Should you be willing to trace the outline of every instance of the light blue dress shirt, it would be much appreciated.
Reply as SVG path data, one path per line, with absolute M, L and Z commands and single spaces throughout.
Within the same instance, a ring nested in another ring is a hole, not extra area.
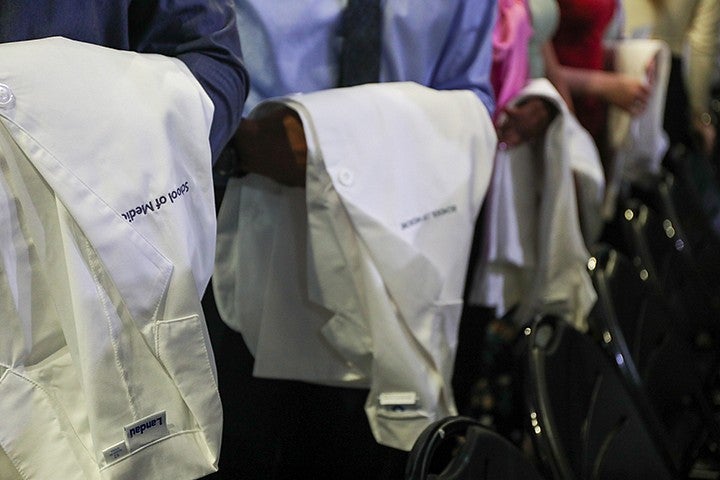
M 497 8 L 496 0 L 383 0 L 383 46 L 381 58 L 380 82 L 411 81 L 436 89 L 469 89 L 476 93 L 492 115 L 494 103 L 490 77 L 492 53 L 492 34 Z M 298 92 L 310 92 L 336 87 L 338 79 L 338 59 L 342 41 L 340 34 L 341 13 L 348 0 L 235 0 L 244 59 L 251 78 L 251 91 L 245 106 L 247 112 L 263 99 Z

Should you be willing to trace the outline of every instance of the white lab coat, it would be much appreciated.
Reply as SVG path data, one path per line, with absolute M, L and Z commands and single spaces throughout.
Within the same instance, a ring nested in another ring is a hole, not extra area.
M 0 323 L 0 478 L 81 479 L 196 478 L 217 469 L 222 416 L 211 349 L 199 300 L 213 268 L 215 223 L 208 136 L 214 107 L 186 66 L 176 59 L 118 51 L 59 38 L 0 44 L 0 187 Z
M 588 252 L 586 245 L 596 240 L 601 226 L 600 212 L 604 191 L 604 177 L 597 150 L 590 135 L 581 127 L 553 86 L 545 78 L 531 81 L 516 98 L 514 103 L 530 96 L 540 96 L 553 103 L 560 112 L 547 129 L 542 145 L 541 155 L 537 155 L 528 144 L 505 150 L 498 150 L 483 222 L 482 253 L 477 264 L 472 267 L 469 303 L 494 307 L 500 317 L 516 306 L 513 317 L 520 325 L 539 313 L 555 313 L 561 315 L 581 331 L 587 328 L 586 316 L 597 298 L 587 271 Z
M 671 64 L 671 52 L 665 41 L 649 39 L 625 39 L 613 43 L 615 71 L 649 82 L 648 73 L 648 65 L 654 61 L 654 78 L 652 82 L 652 89 L 645 109 L 642 114 L 633 117 L 626 111 L 616 106 L 610 106 L 608 112 L 608 123 L 609 141 L 614 157 L 608 180 L 608 186 L 604 209 L 604 218 L 611 219 L 614 213 L 618 196 L 625 185 L 634 182 L 641 182 L 657 176 L 661 169 L 662 161 L 669 147 L 668 137 L 663 128 L 664 111 Z
M 229 184 L 218 219 L 218 251 L 213 283 L 221 315 L 229 325 L 242 333 L 255 358 L 254 375 L 261 377 L 302 380 L 319 384 L 370 387 L 365 409 L 377 442 L 409 451 L 420 432 L 434 420 L 456 413 L 451 387 L 451 380 L 466 267 L 475 221 L 488 184 L 496 138 L 488 113 L 478 98 L 468 91 L 437 91 L 412 83 L 387 83 L 318 92 L 265 102 L 252 111 L 257 117 L 282 102 L 300 113 L 309 143 L 306 190 L 283 187 L 270 180 L 252 175 Z

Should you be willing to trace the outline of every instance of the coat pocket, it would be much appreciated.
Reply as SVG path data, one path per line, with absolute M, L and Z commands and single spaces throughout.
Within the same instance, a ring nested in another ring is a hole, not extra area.
M 4 453 L 4 461 L 0 461 L 0 478 L 44 479 L 49 478 L 76 479 L 80 480 L 100 477 L 97 467 L 90 453 L 82 443 L 78 435 L 77 426 L 72 424 L 60 401 L 49 388 L 14 370 L 9 369 L 0 374 L 0 401 L 2 405 L 2 411 L 6 413 L 0 423 L 0 447 Z M 67 378 L 70 373 L 69 353 L 64 351 L 33 368 L 32 375 L 37 375 Z M 77 407 L 82 408 L 82 401 Z

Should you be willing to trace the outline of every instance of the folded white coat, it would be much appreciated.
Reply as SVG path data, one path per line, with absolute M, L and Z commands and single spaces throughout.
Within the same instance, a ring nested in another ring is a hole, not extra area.
M 671 54 L 668 45 L 661 40 L 647 39 L 625 39 L 613 43 L 615 71 L 646 81 L 652 88 L 645 110 L 639 115 L 633 117 L 626 111 L 614 106 L 609 106 L 608 117 L 609 144 L 614 154 L 613 162 L 609 176 L 604 211 L 605 218 L 611 218 L 615 210 L 616 202 L 624 183 L 642 181 L 657 175 L 660 171 L 663 158 L 667 151 L 669 144 L 668 136 L 663 128 L 664 111 L 671 61 Z
M 412 83 L 387 83 L 332 90 L 267 101 L 252 111 L 257 117 L 281 102 L 299 111 L 310 144 L 306 189 L 288 188 L 254 175 L 230 183 L 220 212 L 217 260 L 213 283 L 220 311 L 227 324 L 241 332 L 255 358 L 254 375 L 261 377 L 292 379 L 330 385 L 370 387 L 365 409 L 377 442 L 408 451 L 422 430 L 435 420 L 456 413 L 450 382 L 455 355 L 464 281 L 475 221 L 488 185 L 496 139 L 489 115 L 477 97 L 469 91 L 437 91 Z
M 59 38 L 0 44 L 0 301 L 0 479 L 190 479 L 217 470 L 222 417 L 213 360 L 199 299 L 213 269 L 215 220 L 208 136 L 213 112 L 212 102 L 182 62 L 160 56 L 118 51 Z
M 587 328 L 586 317 L 597 298 L 587 271 L 587 262 L 590 256 L 586 247 L 597 239 L 601 226 L 600 212 L 604 191 L 604 177 L 597 150 L 591 137 L 579 124 L 553 86 L 546 79 L 537 79 L 530 82 L 516 98 L 516 102 L 530 96 L 539 96 L 552 103 L 559 112 L 548 128 L 539 155 L 526 143 L 514 148 L 498 151 L 483 221 L 482 255 L 472 269 L 469 303 L 495 307 L 500 317 L 515 307 L 514 318 L 520 324 L 531 320 L 532 316 L 541 313 L 555 313 L 561 315 L 581 331 Z

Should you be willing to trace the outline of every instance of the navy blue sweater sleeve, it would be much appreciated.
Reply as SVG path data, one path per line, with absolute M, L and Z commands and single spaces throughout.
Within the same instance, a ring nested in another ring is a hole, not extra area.
M 129 3 L 129 31 L 130 49 L 142 52 L 151 52 L 176 57 L 184 62 L 202 85 L 214 103 L 215 109 L 210 138 L 214 162 L 238 125 L 249 86 L 247 73 L 242 62 L 240 41 L 237 30 L 234 10 L 229 2 L 222 0 L 144 0 Z
M 63 36 L 75 40 L 144 53 L 157 53 L 179 58 L 187 65 L 213 101 L 215 110 L 210 139 L 214 161 L 239 124 L 248 88 L 248 77 L 242 62 L 240 42 L 232 3 L 228 0 L 24 0 L 20 1 L 0 2 L 0 42 L 11 42 L 53 36 Z

